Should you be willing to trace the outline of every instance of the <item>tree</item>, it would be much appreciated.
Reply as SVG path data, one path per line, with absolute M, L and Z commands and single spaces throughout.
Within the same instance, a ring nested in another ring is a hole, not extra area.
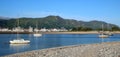
M 112 26 L 112 31 L 119 31 L 120 29 L 119 27 L 115 26 L 113 28 Z
M 72 31 L 77 31 L 77 28 L 72 28 Z
M 75 27 L 77 28 L 73 28 L 72 31 L 92 31 L 93 29 L 92 28 L 84 27 Z

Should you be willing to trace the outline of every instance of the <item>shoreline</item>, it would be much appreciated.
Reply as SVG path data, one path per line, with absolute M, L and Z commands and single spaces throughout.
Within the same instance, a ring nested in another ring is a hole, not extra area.
M 77 32 L 71 31 L 73 32 L 69 31 L 67 32 L 40 32 L 38 33 L 45 34 L 99 34 L 99 32 L 97 31 L 75 31 Z M 0 32 L 0 34 L 17 34 L 17 32 Z M 34 34 L 36 32 L 19 32 L 19 34 Z M 120 34 L 120 31 L 114 31 L 111 33 L 116 34 Z
M 92 44 L 88 44 L 76 45 L 68 46 L 58 47 L 45 49 L 37 50 L 30 51 L 19 53 L 9 55 L 3 56 L 1 57 L 120 57 L 120 42 L 105 42 L 107 43 L 102 43 Z

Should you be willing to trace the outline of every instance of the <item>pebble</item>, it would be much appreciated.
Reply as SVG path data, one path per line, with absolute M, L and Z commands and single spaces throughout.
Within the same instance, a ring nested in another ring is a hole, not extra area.
M 62 47 L 52 48 L 40 50 L 31 51 L 27 52 L 19 53 L 10 55 L 2 56 L 3 57 L 120 57 L 120 42 L 111 42 L 113 43 L 109 42 L 111 43 L 107 43 L 93 44 L 85 44 L 81 45 L 67 46 Z

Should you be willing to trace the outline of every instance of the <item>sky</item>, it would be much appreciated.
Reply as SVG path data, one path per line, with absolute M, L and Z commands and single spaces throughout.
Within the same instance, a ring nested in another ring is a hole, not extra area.
M 15 18 L 20 17 L 30 17 L 34 18 L 39 17 L 44 17 L 50 15 L 61 16 L 62 18 L 71 19 L 75 19 L 79 21 L 81 20 L 84 21 L 90 21 L 95 20 L 104 21 L 110 23 L 115 24 L 119 26 L 120 26 L 120 0 L 0 0 L 0 16 L 5 17 Z

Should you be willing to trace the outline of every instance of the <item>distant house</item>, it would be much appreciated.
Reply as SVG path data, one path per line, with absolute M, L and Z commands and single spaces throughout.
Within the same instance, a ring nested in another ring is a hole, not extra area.
M 35 28 L 34 31 L 35 32 L 39 32 L 39 29 Z
M 23 31 L 25 30 L 20 27 L 15 27 L 17 28 L 13 28 L 12 31 L 15 32 L 25 32 Z
M 39 30 L 42 32 L 47 32 L 48 30 L 49 29 L 43 28 Z
M 29 32 L 33 32 L 33 28 L 30 26 L 28 30 Z
M 3 28 L 1 29 L 0 30 L 0 31 L 5 32 L 12 31 L 7 28 Z

